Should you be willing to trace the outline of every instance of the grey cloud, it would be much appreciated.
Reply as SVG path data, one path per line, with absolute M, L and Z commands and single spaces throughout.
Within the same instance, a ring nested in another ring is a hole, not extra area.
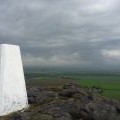
M 106 59 L 111 59 L 101 53 L 103 49 L 110 50 L 117 49 L 119 52 L 120 38 L 120 15 L 119 10 L 120 12 L 119 6 L 120 4 L 118 0 L 114 1 L 112 0 L 104 2 L 103 0 L 98 1 L 96 0 L 91 1 L 87 0 L 60 0 L 62 1 L 54 0 L 16 0 L 5 0 L 0 2 L 0 43 L 20 44 L 21 48 L 23 60 L 25 66 L 54 66 L 54 64 L 57 66 L 81 66 L 87 68 L 97 67 L 98 68 L 104 67 L 110 68 L 111 65 L 114 70 L 117 67 L 114 63 L 106 61 Z M 117 59 L 116 64 L 120 65 Z

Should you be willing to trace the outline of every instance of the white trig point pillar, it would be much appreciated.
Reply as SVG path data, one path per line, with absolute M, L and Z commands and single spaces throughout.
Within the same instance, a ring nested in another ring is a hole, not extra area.
M 0 46 L 0 116 L 6 115 L 12 112 L 18 111 L 19 110 L 23 110 L 21 109 L 26 108 L 28 107 L 28 103 L 26 89 L 25 81 L 24 77 L 23 68 L 21 57 L 20 49 L 19 46 L 14 45 L 2 44 Z

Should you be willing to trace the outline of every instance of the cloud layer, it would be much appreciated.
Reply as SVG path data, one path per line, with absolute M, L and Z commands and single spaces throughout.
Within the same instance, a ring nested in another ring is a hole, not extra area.
M 91 0 L 93 1 L 87 0 L 27 0 L 1 0 L 0 3 L 0 43 L 19 44 L 21 48 L 23 60 L 25 66 L 57 66 L 69 66 L 80 67 L 84 68 L 111 69 L 118 69 L 120 66 L 120 7 L 119 9 L 120 4 L 119 0 Z

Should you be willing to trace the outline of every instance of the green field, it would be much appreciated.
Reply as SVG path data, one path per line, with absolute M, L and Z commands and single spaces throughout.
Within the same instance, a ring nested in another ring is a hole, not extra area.
M 28 86 L 30 85 L 34 86 L 32 85 L 45 86 L 55 86 L 62 85 L 67 82 L 73 82 L 77 83 L 82 86 L 85 87 L 94 87 L 92 86 L 98 87 L 102 89 L 103 89 L 103 91 L 102 95 L 113 99 L 117 99 L 120 100 L 120 75 L 112 74 L 82 74 L 61 73 L 62 74 L 55 73 L 57 74 L 53 73 L 30 73 L 25 75 L 26 79 L 26 82 Z

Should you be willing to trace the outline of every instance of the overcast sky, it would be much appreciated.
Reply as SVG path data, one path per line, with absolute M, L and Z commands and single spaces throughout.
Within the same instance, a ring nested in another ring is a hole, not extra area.
M 0 0 L 0 44 L 4 43 L 11 44 L 16 44 L 20 45 L 21 49 L 24 66 L 49 66 L 63 66 L 65 67 L 70 66 L 86 68 L 94 68 L 101 69 L 99 68 L 110 69 L 120 69 L 120 0 Z

